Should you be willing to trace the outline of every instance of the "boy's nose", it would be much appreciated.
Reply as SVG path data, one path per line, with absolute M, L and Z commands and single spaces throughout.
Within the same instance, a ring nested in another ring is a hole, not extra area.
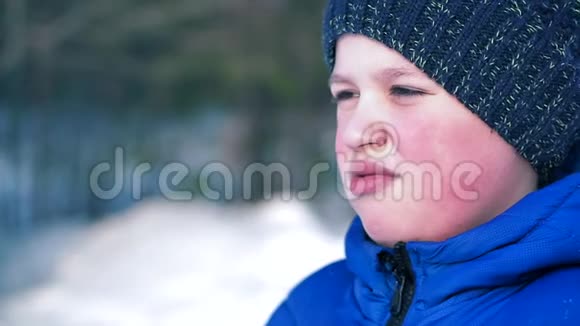
M 366 154 L 363 156 L 371 156 L 375 158 L 380 158 L 390 154 L 396 146 L 397 141 L 392 126 L 385 122 L 379 121 L 375 121 L 367 124 L 362 124 L 358 127 L 354 127 L 347 132 L 345 139 L 346 144 L 352 152 L 357 153 Z
M 365 111 L 359 106 L 344 126 L 341 134 L 344 145 L 348 151 L 353 153 L 378 158 L 391 154 L 395 150 L 398 145 L 398 135 L 393 125 L 388 122 L 384 114 L 379 114 L 370 110 Z

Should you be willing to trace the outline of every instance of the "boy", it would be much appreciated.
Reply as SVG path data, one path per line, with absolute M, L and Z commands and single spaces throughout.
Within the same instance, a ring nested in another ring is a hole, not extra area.
M 331 70 L 330 87 L 337 106 L 336 154 L 344 186 L 356 215 L 345 239 L 346 259 L 323 268 L 299 284 L 272 315 L 269 325 L 580 325 L 580 175 L 564 170 L 578 164 L 573 146 L 578 142 L 580 124 L 578 76 L 580 1 L 480 0 L 410 1 L 330 0 L 324 18 L 325 59 Z

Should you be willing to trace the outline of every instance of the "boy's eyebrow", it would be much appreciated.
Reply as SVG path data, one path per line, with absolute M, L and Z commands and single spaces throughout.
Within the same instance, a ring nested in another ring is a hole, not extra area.
M 388 81 L 404 76 L 417 76 L 418 74 L 414 71 L 410 69 L 403 67 L 398 67 L 396 68 L 387 68 L 380 71 L 373 76 L 374 79 L 381 82 Z
M 374 80 L 381 82 L 389 81 L 403 76 L 421 76 L 413 70 L 403 67 L 397 67 L 395 68 L 385 68 L 372 75 Z M 351 80 L 346 76 L 337 73 L 333 73 L 329 79 L 329 85 L 336 83 L 342 83 L 340 82 L 347 83 Z

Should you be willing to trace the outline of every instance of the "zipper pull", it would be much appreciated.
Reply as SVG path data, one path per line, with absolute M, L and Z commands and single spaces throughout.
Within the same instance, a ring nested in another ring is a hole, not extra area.
M 388 326 L 399 326 L 403 325 L 405 317 L 412 303 L 415 290 L 415 284 L 414 275 L 408 254 L 406 250 L 406 245 L 402 242 L 398 242 L 394 248 L 394 255 L 390 256 L 393 267 L 393 273 L 398 284 L 392 298 L 390 310 L 391 316 L 387 323 Z
M 397 290 L 392 300 L 391 307 L 391 314 L 394 316 L 398 316 L 401 314 L 402 310 L 402 306 L 403 296 L 406 284 L 406 279 L 405 275 L 401 275 L 398 279 L 398 283 Z

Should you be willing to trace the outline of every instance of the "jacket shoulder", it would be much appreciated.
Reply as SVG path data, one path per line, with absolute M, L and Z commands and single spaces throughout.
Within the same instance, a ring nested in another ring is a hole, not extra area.
M 535 280 L 508 300 L 502 310 L 497 316 L 498 321 L 502 324 L 512 322 L 521 325 L 580 325 L 580 266 L 565 268 L 550 272 Z
M 347 267 L 345 259 L 330 264 L 313 273 L 302 281 L 292 290 L 287 298 L 276 310 L 271 317 L 267 325 L 272 326 L 295 325 L 324 325 L 336 314 L 336 310 L 340 303 L 344 298 L 353 281 L 354 277 Z

